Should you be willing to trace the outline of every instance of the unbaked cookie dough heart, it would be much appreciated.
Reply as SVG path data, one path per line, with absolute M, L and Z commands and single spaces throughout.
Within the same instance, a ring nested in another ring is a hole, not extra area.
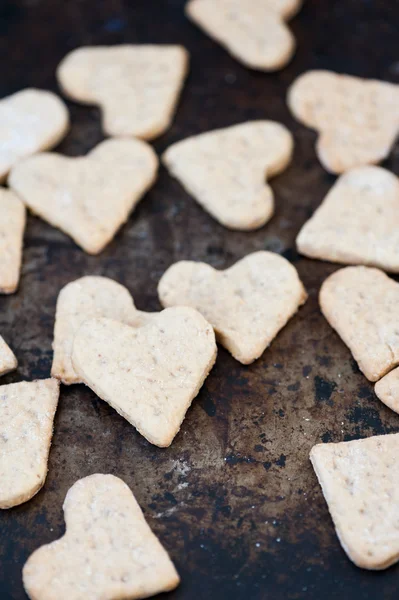
M 253 69 L 265 71 L 274 71 L 282 68 L 290 61 L 295 49 L 295 40 L 286 23 L 299 10 L 302 0 L 190 0 L 186 5 L 186 15 L 209 35 L 227 49 L 229 53 L 246 66 Z
M 47 473 L 47 465 L 53 430 L 53 423 L 59 396 L 59 383 L 55 378 L 37 381 L 16 383 L 0 386 L 0 509 L 6 509 L 18 505 L 31 499 L 43 486 Z
M 201 134 L 176 143 L 169 147 L 162 158 L 170 172 L 199 203 L 208 212 L 223 225 L 231 229 L 252 230 L 263 226 L 272 216 L 274 209 L 273 191 L 265 181 L 281 172 L 290 164 L 293 148 L 293 138 L 287 128 L 280 124 L 272 121 L 253 121 Z
M 320 291 L 320 307 L 329 324 L 334 328 L 351 351 L 360 369 L 370 381 L 376 381 L 399 364 L 399 284 L 378 269 L 359 266 L 340 269 L 326 279 L 323 284 Z
M 90 254 L 99 254 L 112 239 L 122 224 L 126 222 L 138 202 L 155 181 L 158 167 L 158 159 L 151 147 L 144 142 L 133 139 L 114 139 L 104 141 L 94 148 L 87 156 L 74 158 L 63 156 L 53 153 L 44 153 L 25 160 L 12 170 L 9 179 L 9 184 L 31 211 L 72 237 L 77 244 Z
M 21 159 L 37 152 L 49 149 L 57 145 L 66 134 L 69 128 L 69 116 L 66 106 L 59 97 L 50 92 L 33 88 L 23 90 L 5 98 L 0 101 L 0 182 L 4 181 L 11 168 L 18 163 Z
M 142 599 L 176 588 L 180 580 L 175 568 L 166 551 L 150 528 L 134 496 L 127 485 L 120 479 L 112 475 L 94 474 L 77 481 L 68 491 L 63 506 L 67 531 L 62 538 L 39 548 L 30 556 L 23 568 L 23 585 L 31 600 L 99 600 Z
M 26 222 L 26 212 L 25 207 L 16 194 L 9 190 L 4 188 L 0 188 L 0 294 L 12 294 L 17 290 L 19 282 L 22 258 L 23 240 Z
M 339 178 L 309 221 L 303 226 L 297 238 L 297 245 L 299 252 L 311 258 L 356 265 L 360 264 L 378 267 L 384 270 L 399 273 L 399 180 L 394 174 L 380 167 L 367 166 L 352 169 Z
M 317 131 L 319 135 L 316 149 L 320 161 L 327 170 L 333 173 L 342 173 L 352 168 L 364 165 L 378 163 L 388 156 L 399 133 L 399 86 L 387 82 L 342 75 L 327 71 L 308 71 L 299 77 L 291 86 L 288 96 L 288 104 L 291 111 L 298 120 Z
M 219 271 L 204 263 L 188 261 L 181 261 L 171 266 L 159 281 L 158 292 L 162 306 L 190 306 L 198 310 L 214 328 L 218 341 L 241 363 L 248 364 L 259 358 L 280 330 L 306 300 L 307 296 L 296 270 L 285 258 L 271 252 L 261 251 L 247 256 L 225 271 Z
M 12 351 L 8 345 L 5 341 L 1 335 L 0 338 L 0 377 L 16 369 L 18 365 L 17 359 Z
M 60 86 L 66 95 L 78 102 L 100 105 L 102 112 L 102 125 L 105 133 L 111 136 L 134 136 L 148 140 L 152 139 L 162 134 L 170 127 L 179 97 L 188 69 L 189 55 L 185 48 L 175 45 L 119 45 L 115 46 L 98 46 L 78 48 L 67 55 L 59 65 L 57 75 Z
M 149 322 L 153 314 L 136 310 L 131 293 L 122 285 L 111 279 L 99 276 L 86 276 L 69 283 L 60 291 L 57 302 L 53 346 L 54 354 L 51 375 L 67 385 L 81 382 L 73 367 L 71 358 L 74 338 L 82 323 L 89 319 L 104 317 L 116 320 L 137 327 Z
M 310 458 L 319 481 L 341 544 L 348 556 L 357 566 L 365 569 L 378 570 L 387 568 L 399 560 L 399 464 L 398 460 L 399 448 L 399 433 L 372 437 L 365 439 L 338 443 L 318 444 L 311 449 Z
M 154 316 L 148 324 L 139 328 L 134 328 L 114 320 L 106 319 L 95 319 L 86 321 L 75 336 L 72 357 L 73 366 L 80 379 L 133 425 L 151 443 L 161 447 L 168 447 L 179 430 L 187 410 L 198 393 L 216 359 L 217 349 L 213 329 L 198 312 L 190 308 L 179 307 L 165 310 Z

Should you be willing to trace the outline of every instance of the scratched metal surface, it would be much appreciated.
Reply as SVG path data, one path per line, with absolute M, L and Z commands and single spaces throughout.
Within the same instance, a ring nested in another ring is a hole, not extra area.
M 285 104 L 285 90 L 297 75 L 309 68 L 326 68 L 399 82 L 398 30 L 399 4 L 390 0 L 309 0 L 291 24 L 298 41 L 298 51 L 291 65 L 276 75 L 259 74 L 244 69 L 182 16 L 183 0 L 84 0 L 67 2 L 50 0 L 0 1 L 1 97 L 29 85 L 57 90 L 53 71 L 66 52 L 79 45 L 130 42 L 183 43 L 192 54 L 191 70 L 172 129 L 154 144 L 158 151 L 188 135 L 250 119 L 267 118 L 283 121 L 295 134 L 295 158 L 288 170 L 271 183 L 276 195 L 276 214 L 268 225 L 254 233 L 229 232 L 211 219 L 162 168 L 158 181 L 127 224 L 99 257 L 89 257 L 61 232 L 30 216 L 26 236 L 21 286 L 17 294 L 0 298 L 0 330 L 17 354 L 20 365 L 17 372 L 3 378 L 2 383 L 49 376 L 56 295 L 64 284 L 85 274 L 102 274 L 126 284 L 140 309 L 158 310 L 156 284 L 167 266 L 180 259 L 199 259 L 223 269 L 248 253 L 264 248 L 281 253 L 296 265 L 311 298 L 255 365 L 242 367 L 221 349 L 217 363 L 189 412 L 171 448 L 164 450 L 151 446 L 120 416 L 83 386 L 62 388 L 47 481 L 42 491 L 30 502 L 0 515 L 0 599 L 23 600 L 21 568 L 28 555 L 40 545 L 58 538 L 64 531 L 62 503 L 67 490 L 77 479 L 95 472 L 108 472 L 120 476 L 131 486 L 151 525 L 171 554 L 182 577 L 182 587 L 167 596 L 170 600 L 233 599 L 275 599 L 392 598 L 397 595 L 398 566 L 383 573 L 367 573 L 354 567 L 341 550 L 307 454 L 314 443 L 352 439 L 399 430 L 399 417 L 378 402 L 369 383 L 359 372 L 348 351 L 321 316 L 316 298 L 322 280 L 336 269 L 335 265 L 302 259 L 295 252 L 294 239 L 301 226 L 321 200 L 335 179 L 322 170 L 314 154 L 315 134 L 293 121 Z M 73 128 L 58 150 L 71 156 L 85 152 L 102 139 L 97 109 L 69 104 Z M 399 174 L 399 154 L 397 146 L 385 166 Z

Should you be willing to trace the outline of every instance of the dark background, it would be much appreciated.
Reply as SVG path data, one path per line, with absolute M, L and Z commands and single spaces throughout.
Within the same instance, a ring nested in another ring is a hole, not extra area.
M 80 45 L 121 43 L 182 43 L 191 51 L 191 69 L 172 128 L 154 144 L 158 152 L 185 136 L 251 119 L 266 118 L 281 121 L 294 132 L 296 144 L 293 164 L 271 183 L 276 195 L 276 214 L 267 226 L 254 233 L 230 232 L 204 212 L 162 168 L 158 181 L 102 255 L 90 258 L 65 235 L 36 218 L 29 216 L 20 289 L 16 295 L 0 297 L 0 332 L 18 355 L 19 371 L 3 378 L 2 383 L 50 376 L 55 305 L 59 290 L 68 282 L 86 274 L 102 274 L 127 285 L 140 310 L 160 310 L 155 287 L 166 267 L 180 259 L 202 260 L 223 269 L 251 251 L 266 249 L 281 253 L 295 264 L 311 298 L 255 364 L 244 368 L 221 348 L 218 360 L 169 450 L 151 446 L 120 416 L 83 386 L 62 387 L 46 486 L 31 502 L 0 514 L 0 599 L 24 599 L 20 568 L 34 549 L 61 536 L 64 530 L 62 503 L 67 491 L 76 480 L 94 472 L 118 474 L 131 487 L 150 524 L 171 555 L 183 579 L 179 589 L 165 597 L 171 600 L 307 599 L 360 598 L 397 598 L 398 566 L 376 574 L 355 568 L 339 546 L 322 494 L 307 456 L 313 444 L 399 431 L 399 417 L 376 399 L 372 386 L 359 371 L 345 346 L 320 314 L 316 297 L 321 283 L 338 266 L 297 257 L 294 238 L 335 180 L 318 163 L 314 150 L 315 134 L 293 121 L 284 102 L 287 88 L 297 75 L 310 68 L 325 68 L 399 83 L 398 23 L 399 3 L 393 0 L 309 0 L 291 24 L 299 46 L 290 66 L 276 74 L 261 74 L 245 69 L 183 17 L 183 0 L 98 0 L 0 0 L 1 97 L 28 86 L 57 90 L 54 72 L 65 53 Z M 98 109 L 70 104 L 72 129 L 58 150 L 68 155 L 84 154 L 102 139 Z M 385 167 L 399 174 L 399 150 L 395 147 Z

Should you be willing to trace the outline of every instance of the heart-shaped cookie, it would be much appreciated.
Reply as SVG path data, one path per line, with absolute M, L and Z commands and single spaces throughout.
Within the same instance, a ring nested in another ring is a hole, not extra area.
M 190 306 L 197 309 L 214 328 L 218 341 L 239 361 L 244 364 L 249 364 L 258 358 L 301 305 L 305 302 L 307 295 L 295 269 L 285 258 L 271 252 L 261 251 L 247 256 L 225 271 L 218 271 L 206 264 L 189 261 L 181 261 L 171 266 L 159 281 L 158 292 L 162 306 Z
M 0 376 L 4 375 L 16 369 L 18 365 L 17 359 L 12 351 L 5 341 L 1 335 L 0 338 Z
M 13 192 L 4 188 L 0 188 L 0 293 L 5 294 L 10 294 L 15 292 L 18 286 L 22 259 L 23 239 L 26 222 L 26 213 L 25 206 Z
M 100 600 L 111 600 L 147 598 L 156 594 L 174 589 L 180 580 L 175 568 L 166 551 L 148 525 L 140 508 L 128 486 L 120 479 L 112 475 L 94 474 L 78 481 L 68 491 L 63 506 L 67 531 L 62 538 L 39 548 L 30 556 L 23 569 L 23 581 L 24 587 L 31 600 Z
M 274 208 L 273 192 L 265 180 L 283 171 L 290 162 L 293 149 L 293 138 L 289 131 L 281 124 L 271 121 L 253 121 L 209 132 L 180 141 L 168 148 L 162 158 L 171 173 L 198 202 L 207 211 L 224 226 L 232 229 L 251 230 L 259 228 L 271 218 Z
M 362 79 L 357 77 L 342 75 L 327 71 L 310 71 L 300 76 L 291 86 L 288 96 L 288 104 L 294 116 L 304 124 L 318 131 L 317 153 L 323 166 L 332 173 L 342 173 L 352 168 L 364 165 L 377 163 L 388 156 L 399 132 L 399 86 L 383 81 Z
M 113 319 L 137 327 L 149 322 L 153 314 L 140 311 L 135 308 L 134 303 L 129 291 L 122 285 L 108 278 L 99 276 L 86 276 L 69 283 L 60 291 L 57 302 L 53 346 L 54 354 L 51 375 L 67 385 L 81 382 L 73 367 L 71 357 L 74 337 L 83 322 L 89 319 L 103 317 Z
M 371 438 L 338 443 L 318 444 L 311 449 L 310 458 L 319 481 L 340 541 L 343 548 L 351 560 L 359 567 L 366 569 L 379 570 L 387 568 L 399 560 L 399 531 L 398 527 L 399 513 L 399 464 L 398 460 L 399 446 L 399 434 L 373 436 Z
M 59 396 L 59 382 L 53 378 L 39 381 L 17 383 L 6 385 L 0 387 L 0 508 L 5 509 L 18 505 L 29 500 L 40 490 L 44 483 L 47 473 L 47 464 L 53 429 L 53 423 Z
M 213 329 L 198 312 L 190 308 L 179 307 L 165 310 L 153 316 L 149 324 L 139 328 L 134 328 L 114 320 L 106 319 L 95 319 L 84 322 L 75 337 L 72 356 L 73 366 L 80 379 L 124 417 L 150 442 L 161 447 L 169 446 L 179 429 L 192 400 L 197 394 L 215 361 L 217 351 Z
M 399 364 L 399 284 L 377 269 L 359 266 L 340 269 L 326 279 L 323 284 L 320 291 L 320 304 L 322 312 L 330 324 L 334 328 L 351 351 L 360 369 L 370 381 L 376 381 Z
M 72 237 L 77 244 L 90 254 L 99 254 L 112 239 L 122 224 L 126 222 L 137 203 L 154 182 L 157 174 L 158 161 L 155 153 L 150 146 L 140 140 L 130 139 L 112 139 L 100 143 L 85 157 L 71 158 L 52 153 L 44 153 L 25 160 L 12 170 L 9 179 L 9 184 L 18 194 L 31 211 Z
M 306 256 L 334 262 L 350 264 L 361 264 L 375 266 L 388 271 L 399 272 L 399 180 L 394 174 L 382 168 L 370 166 L 353 169 L 340 177 L 309 221 L 302 228 L 297 239 L 298 250 Z
M 69 126 L 69 115 L 65 104 L 54 94 L 50 92 L 36 89 L 26 89 L 0 100 L 0 182 L 3 182 L 11 168 L 23 158 L 40 151 L 49 149 L 57 145 L 67 133 Z
M 67 55 L 60 64 L 57 71 L 58 81 L 65 94 L 79 102 L 99 105 L 102 110 L 102 125 L 105 133 L 111 136 L 135 136 L 147 140 L 155 138 L 165 132 L 170 126 L 188 68 L 188 53 L 182 46 L 164 45 L 118 45 L 107 47 L 84 47 L 76 49 Z
M 186 15 L 209 35 L 227 49 L 231 55 L 248 67 L 253 69 L 265 71 L 274 71 L 282 68 L 290 61 L 295 49 L 295 39 L 285 23 L 297 12 L 302 4 L 301 0 L 190 0 L 186 5 Z

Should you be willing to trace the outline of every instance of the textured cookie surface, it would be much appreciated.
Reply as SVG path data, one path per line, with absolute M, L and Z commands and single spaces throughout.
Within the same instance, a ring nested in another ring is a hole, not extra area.
M 163 306 L 190 306 L 198 310 L 214 328 L 218 341 L 231 352 L 233 356 L 243 364 L 249 364 L 259 357 L 281 329 L 306 299 L 306 293 L 295 269 L 287 260 L 277 254 L 261 251 L 247 256 L 225 271 L 218 271 L 206 264 L 189 261 L 181 261 L 171 266 L 161 278 L 158 288 L 159 297 Z
M 110 242 L 121 225 L 126 222 L 137 203 L 155 181 L 158 164 L 157 158 L 151 147 L 139 140 L 112 139 L 100 143 L 85 157 L 71 158 L 52 153 L 44 153 L 27 159 L 14 168 L 9 178 L 9 184 L 18 194 L 31 211 L 72 237 L 77 244 L 90 254 L 98 254 Z
M 367 569 L 385 569 L 397 561 L 399 556 L 399 463 L 397 459 L 399 451 L 399 433 L 346 442 L 325 444 L 318 444 L 311 449 L 310 458 L 318 478 L 340 541 L 343 548 L 349 557 L 357 566 Z
M 289 131 L 281 124 L 270 121 L 252 121 L 198 135 L 178 142 L 167 149 L 163 156 L 163 160 L 172 175 L 176 177 L 190 194 L 220 223 L 232 229 L 249 230 L 258 228 L 265 224 L 272 216 L 274 207 L 273 193 L 265 180 L 284 170 L 290 162 L 293 148 L 293 138 Z
M 22 257 L 23 238 L 26 222 L 26 212 L 23 204 L 13 192 L 4 188 L 0 188 L 0 293 L 7 294 L 15 292 L 18 287 Z
M 14 354 L 3 338 L 4 337 L 0 336 L 0 376 L 4 375 L 16 369 L 18 365 L 17 360 Z
M 304 225 L 297 238 L 298 251 L 309 257 L 341 263 L 375 266 L 391 272 L 399 272 L 399 180 L 395 175 L 379 167 L 367 166 L 353 169 L 340 177 L 309 221 Z
M 140 508 L 128 486 L 120 479 L 112 475 L 95 474 L 78 481 L 68 491 L 63 505 L 66 525 L 66 534 L 56 541 L 41 547 L 30 556 L 23 569 L 23 581 L 25 589 L 31 600 L 60 600 L 64 598 L 70 600 L 114 600 L 147 598 L 156 594 L 174 589 L 179 583 L 179 577 L 166 551 L 148 525 Z
M 377 163 L 388 156 L 399 132 L 399 85 L 375 80 L 370 80 L 324 71 L 310 71 L 300 76 L 291 86 L 288 97 L 288 104 L 295 117 L 304 124 L 318 131 L 317 154 L 324 167 L 330 172 L 341 173 L 358 166 Z
M 17 383 L 6 385 L 0 387 L 0 508 L 4 509 L 12 507 L 27 501 L 35 495 L 43 486 L 47 472 L 47 464 L 53 429 L 53 423 L 58 401 L 59 391 L 59 382 L 53 378 L 39 381 Z
M 384 375 L 399 363 L 399 329 L 397 325 L 399 317 L 399 284 L 392 280 L 384 273 L 377 269 L 359 266 L 340 269 L 325 280 L 320 291 L 320 304 L 323 314 L 351 351 L 360 369 L 370 381 L 376 381 Z
M 73 367 L 71 357 L 74 337 L 79 328 L 85 320 L 102 317 L 113 319 L 135 326 L 139 326 L 151 319 L 151 314 L 139 311 L 135 308 L 133 300 L 128 290 L 122 285 L 106 277 L 94 276 L 86 276 L 69 283 L 60 291 L 57 302 L 53 347 L 54 353 L 51 375 L 68 385 L 81 382 Z
M 69 116 L 65 104 L 54 94 L 50 92 L 36 89 L 26 89 L 0 100 L 0 181 L 4 181 L 9 171 L 21 159 L 37 152 L 51 148 L 58 144 L 65 135 L 69 127 Z
M 179 96 L 188 68 L 188 53 L 182 46 L 142 45 L 121 45 L 109 47 L 84 47 L 76 49 L 67 55 L 59 65 L 57 74 L 60 85 L 65 93 L 74 100 L 86 103 L 98 104 L 102 110 L 103 129 L 109 136 L 134 136 L 144 139 L 152 139 L 163 133 L 170 126 Z
M 161 447 L 169 446 L 179 430 L 187 410 L 197 394 L 215 361 L 217 349 L 212 328 L 198 312 L 190 308 L 170 308 L 154 316 L 149 324 L 139 328 L 134 328 L 111 319 L 93 319 L 84 323 L 75 337 L 72 358 L 74 368 L 81 380 L 125 418 L 150 442 Z
M 397 413 L 399 413 L 399 368 L 396 368 L 382 378 L 376 383 L 375 388 L 375 392 L 377 396 L 384 404 Z
M 186 15 L 211 37 L 222 45 L 238 60 L 248 67 L 259 70 L 271 71 L 280 69 L 288 63 L 292 56 L 295 48 L 295 40 L 285 22 L 299 10 L 301 4 L 301 0 L 190 0 L 186 6 Z

